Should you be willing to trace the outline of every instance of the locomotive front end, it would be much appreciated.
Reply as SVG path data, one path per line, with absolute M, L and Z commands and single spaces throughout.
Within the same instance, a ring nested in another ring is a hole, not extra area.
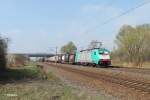
M 99 61 L 99 65 L 103 65 L 107 66 L 111 65 L 110 52 L 108 50 L 104 49 L 102 50 L 100 50 L 99 53 L 100 58 Z

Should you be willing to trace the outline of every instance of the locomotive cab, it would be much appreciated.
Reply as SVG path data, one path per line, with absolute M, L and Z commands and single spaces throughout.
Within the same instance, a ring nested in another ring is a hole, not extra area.
M 104 49 L 105 50 L 100 50 L 99 53 L 99 65 L 106 65 L 107 66 L 111 64 L 110 56 L 109 51 Z

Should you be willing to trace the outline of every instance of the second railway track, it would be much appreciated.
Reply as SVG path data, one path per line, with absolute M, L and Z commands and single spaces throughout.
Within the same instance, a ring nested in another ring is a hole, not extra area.
M 57 65 L 48 63 L 45 64 L 50 65 L 51 65 L 51 66 L 59 68 L 63 70 L 71 72 L 85 76 L 89 77 L 90 78 L 96 79 L 97 80 L 102 81 L 102 80 L 107 82 L 116 84 L 126 87 L 134 89 L 139 91 L 142 92 L 150 94 L 150 83 L 148 83 L 140 81 L 128 79 L 126 79 L 114 76 L 107 75 L 99 73 L 89 72 L 91 71 L 86 71 L 74 68 L 65 67 L 61 65 Z

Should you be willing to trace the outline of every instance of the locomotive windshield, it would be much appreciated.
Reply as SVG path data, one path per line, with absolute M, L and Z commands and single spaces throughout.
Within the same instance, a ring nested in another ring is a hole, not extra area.
M 109 51 L 103 50 L 101 50 L 100 49 L 99 54 L 109 54 Z

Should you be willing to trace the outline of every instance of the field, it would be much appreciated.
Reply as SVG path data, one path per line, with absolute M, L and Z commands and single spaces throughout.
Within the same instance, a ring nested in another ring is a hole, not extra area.
M 7 71 L 0 74 L 0 100 L 109 100 L 108 98 L 104 96 L 94 95 L 90 95 L 85 91 L 78 88 L 75 88 L 67 85 L 63 82 L 50 71 L 51 70 L 47 71 L 46 76 L 41 73 L 40 72 L 41 69 L 37 68 L 35 64 L 31 63 L 26 66 L 19 68 L 8 69 Z

